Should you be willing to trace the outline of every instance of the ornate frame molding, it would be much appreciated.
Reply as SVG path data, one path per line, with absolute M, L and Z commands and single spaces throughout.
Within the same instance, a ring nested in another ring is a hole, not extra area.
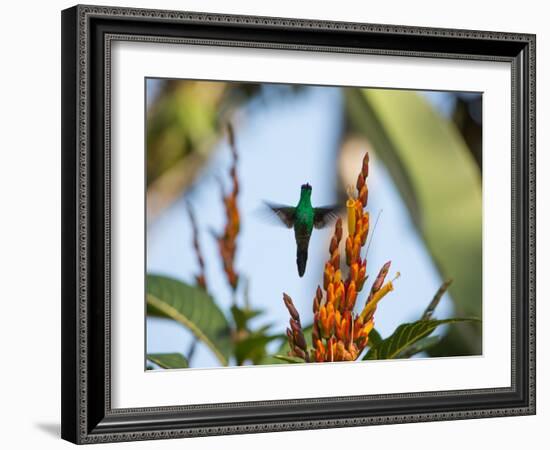
M 63 363 L 62 436 L 76 443 L 90 443 L 323 428 L 535 414 L 535 35 L 524 34 L 292 19 L 92 6 L 77 6 L 63 12 L 63 243 Z M 512 63 L 512 142 L 513 164 L 512 259 L 513 301 L 512 384 L 509 388 L 353 397 L 343 397 L 177 407 L 112 410 L 110 400 L 110 45 L 115 40 L 253 47 L 271 49 L 378 54 L 420 57 L 506 61 Z M 272 421 L 254 421 L 252 417 L 230 423 L 220 420 L 210 425 L 201 425 L 184 416 L 192 410 L 204 422 L 211 410 L 237 411 L 244 416 L 253 415 L 256 408 L 278 410 Z M 399 401 L 408 408 L 406 413 L 383 413 L 381 407 L 358 414 L 336 413 L 335 406 L 351 401 L 357 402 Z M 292 405 L 317 405 L 317 417 L 304 420 L 285 418 L 283 409 Z M 146 32 L 152 23 L 159 23 L 171 30 L 193 26 L 199 36 L 152 35 Z M 352 34 L 367 42 L 369 37 L 375 37 L 376 46 L 341 45 Z M 472 409 L 442 407 L 436 400 L 453 397 Z M 232 39 L 231 30 L 244 29 L 255 39 Z M 90 111 L 102 110 L 104 123 L 99 127 Z M 103 147 L 102 158 L 92 155 L 92 142 Z M 104 375 L 103 383 L 92 380 L 89 374 L 94 371 Z M 208 35 L 213 28 L 228 34 L 227 38 Z M 125 31 L 124 26 L 130 22 L 142 31 Z M 97 347 L 102 345 L 103 366 L 98 362 Z M 421 399 L 434 399 L 431 405 L 420 407 Z M 490 53 L 485 43 L 500 43 Z M 101 401 L 91 400 L 102 387 Z M 168 423 L 175 415 L 181 418 L 174 426 Z M 95 236 L 101 231 L 102 240 L 91 239 L 92 229 Z M 99 293 L 96 282 L 100 278 L 103 289 Z M 443 52 L 444 42 L 454 51 Z M 325 33 L 315 39 L 312 30 Z M 398 48 L 397 38 L 404 41 L 403 48 Z M 280 41 L 265 40 L 266 35 Z M 477 397 L 485 399 L 480 407 Z M 294 36 L 304 40 L 292 41 Z M 414 42 L 423 48 L 415 49 Z

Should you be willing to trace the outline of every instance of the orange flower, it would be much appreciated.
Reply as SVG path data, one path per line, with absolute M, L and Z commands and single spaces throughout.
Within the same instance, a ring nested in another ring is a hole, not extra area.
M 318 285 L 313 302 L 314 321 L 312 335 L 313 348 L 308 356 L 307 348 L 299 347 L 300 352 L 296 351 L 297 343 L 294 337 L 291 346 L 291 354 L 296 356 L 302 351 L 307 355 L 303 359 L 317 362 L 350 361 L 356 360 L 368 344 L 368 337 L 374 326 L 374 313 L 380 300 L 393 289 L 392 281 L 384 284 L 384 280 L 389 270 L 390 261 L 383 266 L 374 282 L 362 312 L 358 315 L 354 311 L 357 299 L 363 288 L 366 280 L 366 258 L 362 258 L 361 251 L 365 245 L 369 230 L 369 213 L 365 210 L 368 198 L 367 178 L 369 158 L 367 153 L 364 158 L 356 185 L 357 193 L 355 197 L 350 189 L 348 193 L 349 197 L 346 203 L 348 236 L 345 241 L 346 266 L 348 266 L 347 277 L 343 279 L 340 264 L 340 255 L 339 248 L 343 235 L 343 226 L 340 217 L 336 222 L 334 234 L 331 240 L 329 250 L 329 258 L 325 265 L 323 273 L 323 289 Z

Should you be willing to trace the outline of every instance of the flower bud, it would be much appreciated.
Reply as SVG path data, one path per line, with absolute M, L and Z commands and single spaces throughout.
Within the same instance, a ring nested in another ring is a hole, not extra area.
M 305 360 L 306 360 L 307 356 L 305 352 L 300 348 L 299 347 L 295 347 L 293 350 L 296 355 L 297 356 Z
M 358 192 L 360 192 L 362 188 L 365 184 L 366 179 L 365 178 L 362 173 L 360 173 L 357 178 L 356 187 Z
M 307 344 L 304 337 L 304 336 L 300 329 L 300 332 L 294 332 L 294 341 L 297 346 L 301 349 L 305 351 L 307 350 Z
M 350 236 L 348 236 L 346 240 L 345 248 L 346 252 L 346 263 L 349 267 L 352 264 L 352 260 L 353 246 L 352 240 Z
M 365 207 L 367 205 L 368 199 L 368 189 L 366 185 L 364 185 L 361 190 L 359 194 L 359 199 L 362 205 L 362 207 Z
M 336 269 L 340 267 L 340 256 L 338 248 L 332 255 L 330 262 L 334 269 Z
M 371 293 L 369 297 L 371 297 L 374 293 L 380 289 L 389 270 L 391 263 L 391 261 L 389 261 L 384 264 L 375 280 L 371 289 Z
M 283 293 L 283 300 L 288 311 L 291 316 L 294 320 L 299 322 L 300 318 L 299 314 L 294 305 L 291 298 L 285 293 Z
M 338 247 L 338 243 L 336 237 L 337 236 L 333 236 L 331 240 L 329 250 L 331 255 Z
M 327 306 L 329 306 L 333 304 L 335 300 L 334 289 L 334 285 L 331 283 L 330 283 L 327 289 Z
M 350 271 L 350 280 L 355 281 L 358 279 L 359 271 L 359 267 L 358 263 L 354 262 L 351 266 Z
M 325 267 L 323 275 L 323 285 L 325 290 L 327 290 L 329 285 L 332 283 L 334 273 L 334 269 L 330 262 L 325 263 Z
M 346 299 L 345 306 L 346 304 L 346 309 L 351 310 L 353 309 L 357 296 L 356 286 L 355 281 L 352 280 L 349 285 L 347 289 L 346 295 Z
M 341 241 L 343 232 L 342 227 L 342 222 L 341 218 L 338 218 L 335 227 L 335 234 L 338 242 L 340 242 Z
M 370 153 L 366 152 L 364 157 L 363 160 L 361 173 L 365 179 L 368 177 L 369 171 L 369 154 Z

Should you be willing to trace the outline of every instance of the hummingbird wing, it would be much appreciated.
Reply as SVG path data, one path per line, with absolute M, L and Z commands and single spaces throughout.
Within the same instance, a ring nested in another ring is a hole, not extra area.
M 287 228 L 292 228 L 294 225 L 295 207 L 283 205 L 274 204 L 267 202 L 265 203 L 271 212 L 274 213 Z
M 329 225 L 333 222 L 338 218 L 338 213 L 341 207 L 337 205 L 327 206 L 314 208 L 314 226 L 317 230 L 325 227 Z

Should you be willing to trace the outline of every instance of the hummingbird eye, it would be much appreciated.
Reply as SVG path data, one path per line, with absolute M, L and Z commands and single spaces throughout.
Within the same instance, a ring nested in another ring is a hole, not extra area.
M 308 183 L 304 184 L 301 187 L 302 190 L 312 190 L 312 188 L 310 184 Z

